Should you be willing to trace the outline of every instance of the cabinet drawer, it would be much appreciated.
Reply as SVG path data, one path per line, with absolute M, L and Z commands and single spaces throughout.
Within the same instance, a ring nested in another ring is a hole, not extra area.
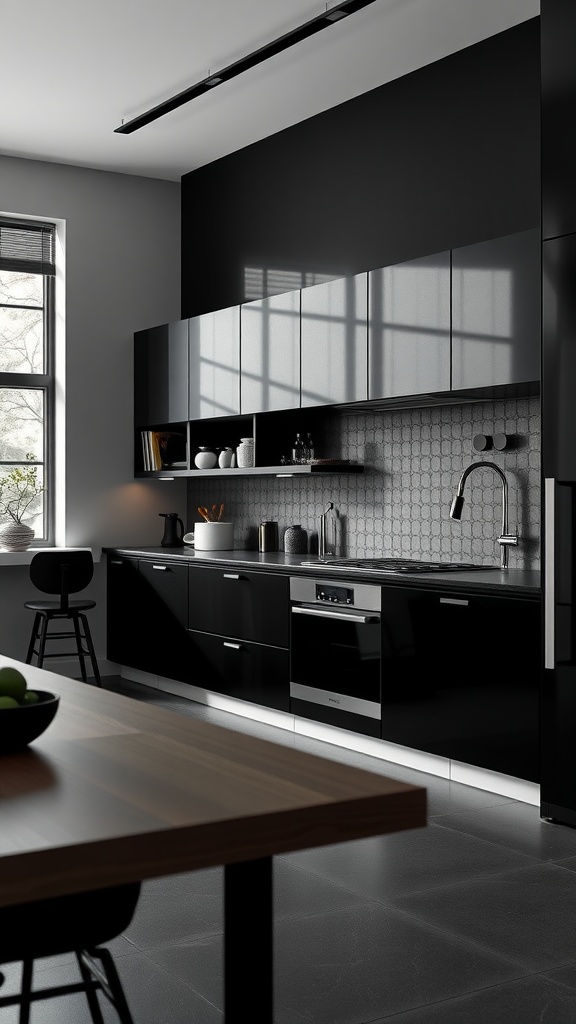
M 289 656 L 287 650 L 255 643 L 197 632 L 190 630 L 189 634 L 191 643 L 191 654 L 194 665 L 194 677 L 189 681 L 213 691 L 283 711 L 289 711 Z
M 247 571 L 237 568 L 216 568 L 191 566 L 189 584 L 189 628 L 200 631 L 287 648 L 289 643 L 289 580 L 287 576 Z
M 161 621 L 165 626 L 168 619 L 172 619 L 182 627 L 186 629 L 187 621 L 188 577 L 187 566 L 169 563 L 160 559 L 152 561 L 141 560 L 139 565 L 140 573 L 143 579 L 143 593 L 147 594 L 150 605 L 150 610 L 161 616 Z M 151 625 L 154 620 L 152 615 Z

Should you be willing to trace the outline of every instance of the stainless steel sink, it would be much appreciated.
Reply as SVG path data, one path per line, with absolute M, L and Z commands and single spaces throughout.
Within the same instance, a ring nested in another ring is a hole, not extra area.
M 499 565 L 481 565 L 458 562 L 424 561 L 396 558 L 341 558 L 343 559 L 312 560 L 300 562 L 301 566 L 332 571 L 358 571 L 371 573 L 402 574 L 411 574 L 457 572 L 482 571 L 499 569 Z

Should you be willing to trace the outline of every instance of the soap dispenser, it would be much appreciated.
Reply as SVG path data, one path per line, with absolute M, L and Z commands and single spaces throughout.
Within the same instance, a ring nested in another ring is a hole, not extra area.
M 319 532 L 319 559 L 336 556 L 336 513 L 333 502 L 330 502 L 320 517 Z

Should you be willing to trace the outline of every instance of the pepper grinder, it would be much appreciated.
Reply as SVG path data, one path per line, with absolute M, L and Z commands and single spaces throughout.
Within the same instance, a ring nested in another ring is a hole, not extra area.
M 260 523 L 258 534 L 259 540 L 259 552 L 267 552 L 278 551 L 278 522 L 267 520 Z

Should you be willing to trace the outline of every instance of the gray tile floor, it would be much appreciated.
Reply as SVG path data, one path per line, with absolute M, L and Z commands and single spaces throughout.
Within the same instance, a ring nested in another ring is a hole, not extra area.
M 424 829 L 283 856 L 275 860 L 275 1024 L 484 1024 L 573 1024 L 576 1019 L 576 830 L 541 822 L 537 808 L 244 719 L 109 676 L 104 686 L 207 720 L 427 786 L 430 824 Z M 135 918 L 126 933 L 110 945 L 137 1024 L 222 1024 L 222 870 L 212 869 L 144 883 Z M 86 1024 L 90 1020 L 82 997 L 72 996 L 36 1005 L 31 1024 Z M 38 963 L 38 982 L 76 980 L 70 957 Z M 8 965 L 2 993 L 12 992 L 20 976 L 16 965 Z M 17 1024 L 16 1009 L 0 1010 L 0 1024 Z M 116 1023 L 114 1010 L 104 1006 L 105 1024 Z

